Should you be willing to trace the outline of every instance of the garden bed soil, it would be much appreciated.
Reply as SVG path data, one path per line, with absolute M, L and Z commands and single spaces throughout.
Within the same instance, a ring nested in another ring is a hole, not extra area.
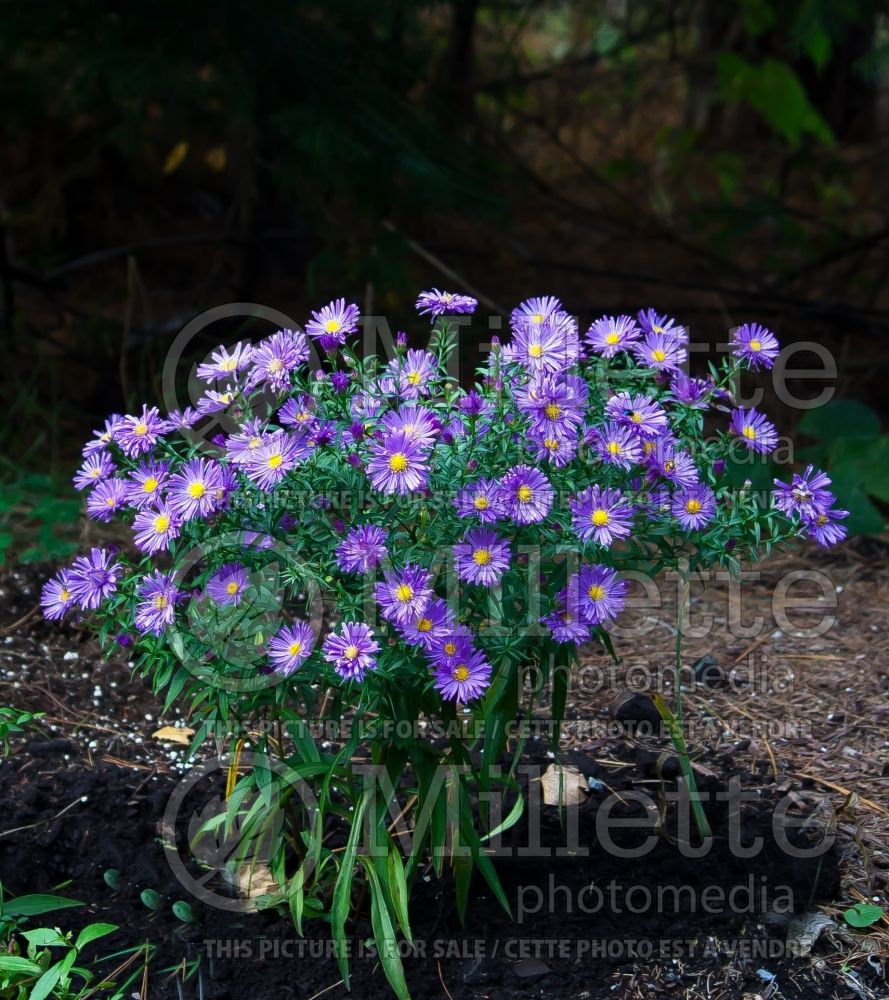
M 740 691 L 718 685 L 689 692 L 689 712 L 715 713 L 720 720 L 779 717 L 789 711 L 812 724 L 800 737 L 742 738 L 730 727 L 696 749 L 702 788 L 715 792 L 734 778 L 758 797 L 743 805 L 745 836 L 764 835 L 765 849 L 750 861 L 738 861 L 727 849 L 724 807 L 710 810 L 717 839 L 709 856 L 689 861 L 664 837 L 645 858 L 622 859 L 600 849 L 595 818 L 610 792 L 625 797 L 628 816 L 635 807 L 626 792 L 657 793 L 657 743 L 617 737 L 590 741 L 576 725 L 565 732 L 569 761 L 592 778 L 594 787 L 578 808 L 578 844 L 590 847 L 589 857 L 503 859 L 496 862 L 516 919 L 511 923 L 482 881 L 474 881 L 465 928 L 457 920 L 452 883 L 424 870 L 410 905 L 417 953 L 404 959 L 412 997 L 481 1000 L 523 996 L 597 1000 L 608 997 L 832 998 L 889 997 L 884 975 L 885 932 L 851 933 L 837 917 L 841 910 L 863 896 L 885 899 L 889 857 L 884 840 L 886 813 L 880 782 L 888 771 L 884 736 L 886 620 L 867 616 L 885 607 L 889 549 L 878 549 L 859 559 L 852 553 L 828 568 L 843 592 L 837 627 L 798 655 L 789 635 L 772 636 L 768 645 L 776 654 L 816 656 L 791 692 Z M 93 642 L 73 626 L 51 627 L 30 614 L 45 570 L 10 573 L 0 581 L 6 623 L 15 625 L 0 641 L 3 670 L 0 702 L 47 713 L 41 732 L 14 740 L 12 757 L 0 766 L 0 881 L 13 893 L 57 891 L 87 904 L 49 918 L 69 928 L 100 919 L 120 926 L 106 950 L 149 941 L 156 949 L 149 976 L 149 997 L 269 998 L 347 997 L 325 926 L 309 924 L 301 942 L 288 920 L 274 912 L 227 912 L 197 904 L 195 925 L 185 925 L 171 913 L 172 901 L 189 898 L 167 862 L 159 826 L 171 792 L 185 773 L 181 746 L 150 738 L 159 725 L 179 722 L 175 709 L 161 720 L 158 706 L 122 660 L 100 663 Z M 816 861 L 799 863 L 774 848 L 771 826 L 773 804 L 790 794 L 812 837 L 825 828 L 820 806 L 833 804 L 837 845 Z M 358 999 L 387 996 L 385 980 L 374 956 L 361 949 L 371 930 L 362 915 L 353 924 L 352 995 Z M 786 955 L 788 897 L 797 913 L 816 910 L 835 920 L 807 958 Z M 731 665 L 750 643 L 713 633 L 694 656 L 715 652 L 720 664 Z M 604 719 L 620 685 L 570 705 L 575 717 Z M 542 844 L 563 845 L 566 837 L 558 810 L 547 807 L 541 825 Z M 169 969 L 201 956 L 200 973 L 179 988 Z M 165 906 L 153 913 L 139 899 L 144 888 L 159 892 Z M 530 743 L 528 760 L 544 767 L 550 762 L 545 747 Z M 514 847 L 528 843 L 524 822 L 510 834 Z M 114 891 L 103 877 L 108 868 L 121 873 Z M 714 903 L 717 887 L 726 899 L 734 886 L 734 905 Z

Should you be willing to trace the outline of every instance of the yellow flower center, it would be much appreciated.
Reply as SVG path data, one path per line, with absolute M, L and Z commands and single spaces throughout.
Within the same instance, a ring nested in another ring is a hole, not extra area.
M 529 357 L 536 358 L 540 358 L 543 354 L 543 349 L 541 345 L 537 343 L 529 344 L 528 351 Z
M 638 411 L 634 411 L 631 415 L 631 421 L 637 424 L 641 423 L 644 419 L 642 413 Z
M 421 378 L 420 373 L 416 371 L 411 371 L 407 376 L 407 382 L 414 386 L 419 385 Z
M 543 442 L 544 447 L 549 451 L 552 452 L 558 451 L 559 447 L 559 441 L 554 438 L 545 438 Z
M 752 351 L 757 352 L 761 351 L 762 347 L 761 341 L 757 339 L 752 339 L 754 340 L 749 341 L 749 347 Z
M 290 656 L 297 656 L 301 651 L 302 647 L 302 643 L 298 641 L 294 641 L 288 648 L 288 652 Z
M 255 449 L 259 447 L 262 443 L 262 439 L 258 436 L 250 437 L 249 446 L 250 449 Z
M 654 441 L 644 441 L 643 444 L 643 451 L 646 456 L 650 455 L 654 451 L 656 446 Z
M 473 505 L 476 510 L 482 511 L 488 509 L 489 505 L 489 502 L 487 498 L 483 496 L 476 496 L 473 502 Z
M 220 370 L 229 372 L 235 370 L 237 363 L 235 357 L 229 357 L 220 362 L 219 366 Z
M 594 511 L 591 518 L 593 524 L 600 527 L 609 524 L 609 514 L 603 509 L 599 508 Z
M 470 678 L 470 671 L 466 665 L 461 664 L 454 668 L 452 675 L 454 680 L 460 682 L 464 682 Z
M 695 514 L 701 511 L 702 507 L 701 502 L 695 499 L 690 499 L 686 502 L 685 507 L 686 511 L 690 514 Z
M 473 561 L 479 566 L 483 566 L 488 565 L 491 561 L 491 551 L 485 548 L 479 548 L 473 554 Z
M 675 463 L 672 459 L 667 459 L 664 464 L 664 472 L 668 473 L 672 472 L 675 468 Z
M 170 528 L 170 517 L 165 514 L 161 514 L 154 520 L 154 528 L 157 533 L 164 533 Z
M 653 359 L 658 362 L 663 362 L 666 358 L 666 352 L 661 349 L 655 349 L 652 353 Z
M 542 313 L 535 313 L 530 318 L 531 322 L 539 325 L 544 321 L 544 317 Z
M 551 420 L 555 420 L 558 419 L 561 413 L 561 409 L 556 403 L 551 403 L 546 406 L 544 411 L 547 418 Z
M 335 319 L 330 319 L 325 324 L 324 329 L 329 334 L 334 334 L 340 331 L 341 327 L 341 323 Z
M 429 632 L 432 628 L 433 624 L 431 620 L 427 618 L 421 618 L 417 623 L 416 627 L 418 631 L 423 632 Z
M 358 658 L 360 652 L 357 646 L 351 643 L 345 650 L 343 654 L 344 658 L 350 660 L 354 660 Z
M 101 468 L 94 468 L 90 470 L 89 475 L 92 478 L 98 478 L 101 474 Z
M 297 413 L 296 420 L 299 422 L 308 422 L 311 418 L 311 413 L 305 410 L 304 410 Z
M 532 497 L 532 489 L 527 485 L 523 485 L 518 488 L 516 495 L 518 500 L 522 503 L 527 503 L 531 501 Z
M 206 487 L 204 483 L 200 481 L 195 481 L 190 483 L 187 490 L 188 494 L 193 498 L 197 499 L 202 498 L 206 491 Z
M 402 603 L 406 603 L 413 599 L 414 592 L 411 586 L 407 584 L 402 584 L 396 588 L 395 596 L 398 601 Z
M 60 592 L 59 597 L 62 602 L 68 602 L 71 598 L 71 594 L 68 590 L 63 588 Z
M 238 593 L 240 586 L 238 582 L 233 580 L 226 585 L 226 592 L 230 595 L 234 595 Z
M 161 594 L 156 596 L 154 600 L 154 604 L 155 608 L 159 610 L 163 610 L 167 608 L 169 604 L 169 600 L 165 595 Z
M 271 374 L 276 374 L 283 369 L 283 362 L 277 358 L 273 358 L 267 366 L 267 371 Z
M 394 453 L 389 459 L 388 464 L 390 471 L 397 473 L 402 473 L 406 471 L 409 465 L 407 457 L 402 453 Z
M 621 455 L 623 450 L 622 445 L 616 441 L 608 442 L 607 449 L 610 454 L 614 456 Z
M 278 468 L 282 464 L 283 458 L 282 454 L 277 453 L 272 455 L 268 458 L 267 463 L 268 468 L 273 470 Z
M 590 586 L 587 593 L 589 598 L 594 601 L 601 601 L 605 596 L 605 589 L 600 585 L 595 584 Z
M 620 340 L 620 335 L 615 331 L 613 331 L 607 335 L 605 339 L 607 344 L 612 345 L 616 345 Z
M 112 507 L 114 506 L 116 501 L 114 496 L 108 496 L 105 500 L 107 506 Z
M 157 478 L 153 476 L 148 476 L 143 483 L 143 491 L 147 493 L 152 493 L 158 488 L 158 482 Z
M 816 518 L 816 522 L 818 526 L 823 526 L 829 522 L 829 518 L 826 514 L 821 514 Z
M 146 423 L 140 422 L 135 426 L 134 430 L 134 434 L 141 437 L 148 433 L 148 427 Z
M 743 426 L 742 435 L 749 440 L 755 440 L 757 436 L 756 431 L 754 427 L 750 425 Z
M 452 656 L 456 653 L 457 649 L 457 645 L 453 641 L 449 641 L 444 644 L 444 651 L 448 656 Z
M 654 333 L 660 334 L 665 332 L 664 328 L 658 325 L 653 325 L 652 329 Z

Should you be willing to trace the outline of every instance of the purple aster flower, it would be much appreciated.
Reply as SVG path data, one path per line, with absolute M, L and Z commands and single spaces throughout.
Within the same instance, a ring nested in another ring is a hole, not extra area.
M 478 304 L 475 298 L 457 293 L 444 292 L 434 288 L 419 294 L 415 307 L 420 315 L 429 315 L 432 321 L 443 315 L 466 315 L 474 313 Z
M 656 438 L 667 429 L 667 416 L 662 407 L 651 398 L 640 394 L 634 396 L 627 392 L 621 392 L 610 398 L 605 405 L 605 413 L 609 420 L 617 421 L 629 427 L 640 436 L 646 438 Z
M 567 606 L 572 607 L 575 601 L 583 620 L 594 626 L 603 625 L 617 616 L 625 607 L 625 595 L 628 588 L 628 582 L 619 578 L 615 569 L 599 565 L 588 565 L 582 567 L 569 581 Z
M 391 433 L 380 442 L 374 442 L 371 446 L 371 457 L 367 465 L 367 473 L 374 489 L 387 494 L 406 494 L 420 489 L 426 485 L 428 477 L 427 452 L 416 439 L 404 433 Z
M 775 507 L 788 515 L 797 513 L 810 519 L 828 510 L 835 500 L 834 494 L 826 488 L 832 483 L 830 477 L 822 471 L 817 471 L 810 464 L 802 475 L 794 473 L 790 485 L 774 479 L 776 489 L 773 494 Z
M 431 650 L 439 641 L 447 636 L 452 632 L 454 623 L 452 614 L 446 602 L 440 599 L 433 599 L 422 612 L 407 622 L 395 625 L 403 639 L 409 644 Z
M 647 457 L 648 464 L 653 473 L 666 479 L 675 485 L 684 488 L 692 487 L 699 482 L 699 472 L 693 458 L 689 453 L 676 449 L 672 442 L 660 447 L 660 442 L 656 442 L 656 446 Z
M 223 391 L 209 390 L 198 400 L 196 406 L 198 413 L 202 416 L 209 414 L 226 410 L 234 403 L 236 396 L 236 392 L 231 386 L 227 386 Z
M 118 479 L 111 478 L 97 484 L 88 496 L 86 503 L 86 509 L 90 518 L 103 522 L 108 522 L 116 512 L 125 506 L 127 489 L 124 482 Z
M 139 632 L 159 635 L 175 621 L 175 606 L 185 595 L 183 591 L 177 587 L 172 577 L 156 570 L 151 575 L 144 578 L 137 592 L 138 597 L 143 599 L 136 605 L 134 623 Z
M 642 459 L 643 451 L 639 438 L 630 427 L 612 421 L 601 428 L 597 428 L 588 433 L 587 439 L 593 443 L 601 459 L 605 462 L 626 469 L 630 468 Z
M 372 524 L 364 524 L 352 528 L 336 550 L 336 563 L 343 572 L 366 573 L 376 568 L 386 556 L 387 533 L 383 528 Z
M 687 360 L 687 351 L 682 341 L 665 333 L 649 333 L 642 342 L 634 345 L 633 352 L 640 365 L 660 371 L 673 372 L 680 371 L 680 366 Z
M 474 650 L 474 638 L 472 632 L 464 625 L 454 625 L 448 634 L 434 639 L 431 643 L 428 651 L 430 659 L 435 666 L 452 666 L 461 660 L 470 656 Z
M 194 407 L 189 406 L 182 410 L 174 410 L 169 412 L 163 423 L 163 432 L 180 431 L 191 429 L 194 425 L 199 420 L 201 415 Z
M 332 346 L 339 346 L 344 344 L 348 335 L 356 333 L 360 312 L 359 307 L 355 304 L 346 304 L 345 297 L 332 301 L 320 310 L 312 312 L 312 317 L 306 325 L 306 332 L 312 337 L 321 339 L 322 345 L 327 349 Z
M 416 441 L 425 448 L 433 445 L 441 429 L 441 424 L 437 416 L 419 404 L 400 407 L 399 411 L 386 413 L 382 421 L 382 428 L 385 434 L 403 434 Z
M 771 453 L 777 445 L 778 439 L 776 428 L 764 415 L 759 413 L 755 408 L 748 410 L 739 408 L 732 411 L 730 426 L 731 431 L 740 438 L 749 449 L 758 453 L 767 454 Z
M 700 483 L 684 489 L 677 490 L 673 495 L 671 506 L 671 512 L 685 530 L 697 530 L 714 520 L 716 512 L 716 500 L 714 492 L 708 485 Z
M 271 663 L 273 671 L 284 676 L 289 676 L 307 660 L 315 646 L 316 636 L 309 623 L 301 620 L 296 620 L 289 626 L 283 626 L 268 643 L 268 658 Z
M 225 442 L 226 455 L 231 463 L 240 464 L 248 461 L 262 446 L 266 441 L 267 436 L 261 420 L 257 418 L 246 421 L 239 432 L 228 436 Z
M 239 605 L 249 584 L 249 576 L 245 566 L 235 561 L 224 565 L 213 574 L 206 585 L 205 592 L 217 605 L 222 607 Z
M 282 425 L 297 428 L 310 425 L 316 416 L 317 401 L 310 394 L 301 394 L 297 397 L 286 400 L 278 411 L 277 418 Z
M 168 549 L 171 542 L 179 536 L 182 521 L 166 501 L 159 501 L 157 507 L 142 510 L 136 516 L 133 522 L 134 541 L 140 551 L 153 554 L 163 549 Z
M 415 399 L 422 395 L 428 395 L 432 388 L 438 372 L 438 363 L 436 357 L 431 352 L 420 350 L 408 350 L 405 357 L 396 359 L 391 366 L 393 375 L 397 380 L 401 397 L 405 399 Z
M 333 389 L 336 393 L 341 394 L 347 389 L 350 382 L 350 376 L 347 372 L 339 371 L 335 371 L 330 374 L 330 382 Z
M 62 618 L 74 602 L 74 597 L 71 589 L 70 572 L 66 569 L 62 569 L 56 576 L 47 581 L 42 589 L 40 601 L 44 618 L 48 620 L 57 620 Z
M 81 491 L 86 488 L 94 486 L 99 482 L 105 479 L 115 471 L 116 467 L 107 451 L 97 451 L 87 456 L 74 478 L 73 482 L 76 489 Z
M 707 398 L 714 389 L 714 383 L 709 379 L 700 379 L 691 377 L 682 372 L 675 372 L 671 382 L 671 391 L 674 398 L 677 402 L 698 409 L 703 409 L 707 407 Z
M 493 523 L 500 517 L 506 516 L 502 505 L 499 485 L 492 479 L 483 478 L 477 480 L 458 492 L 454 500 L 454 504 L 461 518 L 475 516 L 483 523 Z
M 836 544 L 847 536 L 847 529 L 838 523 L 849 516 L 849 511 L 834 508 L 826 510 L 803 515 L 803 524 L 807 537 L 811 538 L 819 545 L 826 548 Z
M 498 537 L 494 531 L 486 527 L 479 527 L 469 531 L 465 537 L 464 541 L 453 546 L 456 570 L 459 579 L 484 586 L 492 586 L 498 583 L 510 564 L 510 548 L 508 542 Z
M 604 316 L 592 323 L 584 338 L 594 352 L 606 358 L 612 358 L 619 352 L 628 350 L 641 338 L 641 331 L 633 318 L 627 315 L 615 316 Z
M 428 571 L 415 564 L 408 564 L 401 570 L 389 570 L 384 572 L 384 581 L 377 585 L 375 595 L 382 612 L 383 617 L 398 624 L 407 623 L 425 610 L 433 594 Z
M 603 489 L 597 484 L 586 489 L 569 501 L 575 533 L 583 541 L 594 540 L 598 545 L 609 546 L 617 539 L 630 536 L 634 512 L 630 504 L 618 489 Z
M 579 427 L 582 421 L 584 403 L 577 395 L 574 384 L 550 376 L 535 378 L 524 388 L 516 392 L 516 402 L 520 409 L 531 417 L 531 432 L 546 435 L 565 435 Z
M 307 435 L 279 431 L 269 436 L 259 448 L 253 451 L 242 467 L 248 478 L 263 491 L 268 492 L 278 485 L 287 474 L 311 452 L 311 446 Z
M 187 521 L 199 517 L 203 518 L 214 512 L 220 504 L 217 491 L 225 489 L 221 469 L 218 463 L 212 460 L 200 458 L 193 458 L 184 467 L 169 478 L 167 499 L 180 520 Z
M 304 334 L 300 331 L 282 329 L 259 343 L 253 350 L 251 358 L 253 367 L 247 378 L 245 386 L 246 391 L 251 391 L 260 385 L 267 385 L 274 391 L 284 391 L 290 387 L 290 375 L 309 359 L 309 348 Z
M 162 462 L 143 462 L 137 469 L 129 474 L 126 481 L 126 501 L 129 506 L 135 509 L 140 510 L 156 501 L 167 479 L 169 472 L 169 464 Z
M 484 416 L 490 413 L 494 410 L 494 404 L 482 396 L 476 389 L 472 389 L 464 396 L 459 399 L 458 405 L 461 412 L 467 416 L 474 417 Z
M 252 347 L 246 342 L 238 342 L 230 352 L 224 345 L 219 345 L 216 351 L 211 354 L 211 361 L 197 366 L 197 377 L 206 383 L 211 384 L 217 381 L 232 378 L 250 363 L 253 351 Z
M 546 476 L 538 470 L 525 465 L 519 465 L 510 469 L 500 481 L 500 501 L 507 515 L 520 524 L 536 523 L 545 519 L 551 508 L 554 496 L 553 490 Z
M 333 665 L 338 674 L 347 680 L 362 680 L 367 670 L 376 668 L 376 659 L 374 655 L 381 648 L 374 638 L 372 630 L 364 623 L 354 622 L 345 622 L 340 625 L 341 633 L 331 632 L 324 641 L 323 650 L 325 659 Z
M 528 371 L 537 374 L 558 374 L 570 368 L 580 355 L 580 345 L 575 318 L 565 313 L 557 312 L 549 316 L 541 324 L 522 323 L 515 328 L 512 342 L 502 349 L 503 356 L 508 361 L 521 363 Z
M 686 328 L 676 323 L 674 319 L 664 314 L 658 314 L 652 308 L 638 312 L 638 322 L 644 334 L 663 335 L 686 344 L 688 340 L 688 332 Z
M 573 432 L 569 435 L 553 432 L 547 433 L 530 431 L 527 443 L 532 447 L 533 457 L 538 461 L 546 461 L 558 468 L 565 466 L 575 457 L 578 447 L 577 435 Z
M 542 297 L 533 297 L 523 302 L 512 311 L 510 323 L 513 328 L 524 326 L 538 326 L 542 324 L 553 315 L 565 312 L 561 300 L 554 296 L 544 296 Z
M 435 672 L 435 686 L 444 698 L 461 703 L 465 703 L 481 696 L 490 684 L 492 668 L 480 651 L 474 649 L 469 655 L 452 664 L 439 666 Z
M 122 570 L 121 564 L 115 562 L 107 550 L 96 548 L 92 548 L 89 556 L 82 556 L 75 559 L 69 571 L 68 582 L 69 590 L 75 602 L 83 608 L 96 609 L 117 590 L 118 578 Z
M 750 323 L 737 327 L 732 333 L 730 345 L 734 356 L 741 360 L 745 361 L 752 370 L 767 370 L 773 367 L 774 361 L 780 352 L 778 341 L 770 331 L 756 323 Z
M 540 618 L 540 622 L 548 628 L 556 642 L 563 643 L 572 642 L 578 644 L 588 641 L 590 637 L 590 626 L 582 620 L 577 604 L 576 598 L 569 607 L 568 594 L 568 589 L 558 592 L 556 603 L 556 607 L 550 614 Z
M 124 417 L 119 414 L 114 414 L 105 421 L 104 429 L 94 431 L 94 438 L 85 445 L 82 452 L 85 458 L 92 454 L 106 450 L 116 438 L 123 424 Z
M 123 417 L 115 435 L 114 439 L 128 457 L 136 457 L 153 449 L 164 429 L 164 422 L 160 416 L 158 408 L 143 406 L 142 415 L 128 415 Z

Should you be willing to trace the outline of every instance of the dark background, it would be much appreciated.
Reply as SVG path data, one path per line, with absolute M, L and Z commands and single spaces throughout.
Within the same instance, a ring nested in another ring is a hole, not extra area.
M 432 285 L 475 293 L 483 303 L 467 343 L 489 339 L 488 318 L 533 294 L 557 293 L 585 325 L 598 315 L 652 306 L 690 324 L 694 340 L 724 343 L 729 327 L 756 318 L 783 341 L 818 341 L 837 357 L 842 404 L 814 418 L 770 403 L 770 413 L 810 449 L 799 456 L 829 463 L 860 531 L 883 527 L 889 491 L 889 448 L 882 434 L 889 325 L 889 5 L 871 0 L 614 0 L 599 2 L 351 0 L 125 4 L 62 0 L 0 5 L 2 136 L 0 143 L 0 322 L 3 337 L 0 546 L 28 559 L 64 554 L 75 509 L 68 485 L 83 440 L 108 412 L 160 401 L 159 376 L 171 341 L 192 318 L 212 306 L 241 301 L 267 304 L 303 323 L 311 310 L 340 294 L 420 336 L 412 305 L 418 289 Z M 192 345 L 198 354 L 225 340 L 274 332 L 267 323 L 216 323 Z

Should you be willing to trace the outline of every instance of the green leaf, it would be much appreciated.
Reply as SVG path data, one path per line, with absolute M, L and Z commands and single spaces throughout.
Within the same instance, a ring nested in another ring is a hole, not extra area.
M 799 423 L 798 430 L 824 443 L 833 442 L 841 438 L 856 437 L 873 437 L 879 435 L 881 430 L 881 421 L 875 411 L 865 404 L 855 400 L 837 399 L 807 411 Z
M 54 989 L 62 975 L 62 968 L 60 964 L 49 967 L 32 987 L 29 996 L 29 1000 L 44 1000 Z
M 363 866 L 369 881 L 371 893 L 371 922 L 380 960 L 387 978 L 399 1000 L 410 1000 L 410 996 L 404 976 L 404 971 L 398 949 L 396 934 L 378 877 L 371 863 L 364 861 Z
M 408 891 L 404 867 L 395 846 L 391 845 L 388 857 L 388 879 L 390 895 L 394 905 L 398 922 L 407 940 L 412 943 L 412 936 L 409 923 L 408 898 Z
M 194 923 L 195 919 L 193 911 L 188 901 L 178 900 L 172 904 L 172 911 L 176 918 L 185 923 Z
M 355 865 L 359 840 L 362 832 L 363 816 L 369 802 L 371 792 L 367 792 L 361 799 L 352 819 L 352 825 L 338 873 L 333 895 L 331 910 L 331 920 L 339 967 L 346 989 L 350 989 L 350 981 L 345 926 L 350 910 L 352 878 Z
M 163 905 L 161 896 L 154 889 L 146 888 L 140 894 L 140 898 L 143 904 L 148 908 L 154 911 L 158 911 Z
M 91 942 L 114 932 L 118 929 L 118 926 L 108 923 L 97 922 L 87 926 L 81 931 L 76 940 L 75 947 L 78 951 Z
M 39 976 L 43 974 L 43 969 L 35 963 L 27 959 L 18 956 L 0 955 L 0 972 L 5 972 L 23 975 L 34 976 Z
M 0 917 L 9 916 L 34 916 L 66 908 L 75 907 L 85 905 L 81 902 L 64 897 L 40 894 L 34 894 L 17 898 L 12 900 L 5 900 L 0 907 Z
M 843 917 L 850 926 L 858 928 L 865 928 L 871 926 L 883 917 L 884 913 L 883 909 L 877 905 L 865 903 L 859 903 L 843 912 Z

